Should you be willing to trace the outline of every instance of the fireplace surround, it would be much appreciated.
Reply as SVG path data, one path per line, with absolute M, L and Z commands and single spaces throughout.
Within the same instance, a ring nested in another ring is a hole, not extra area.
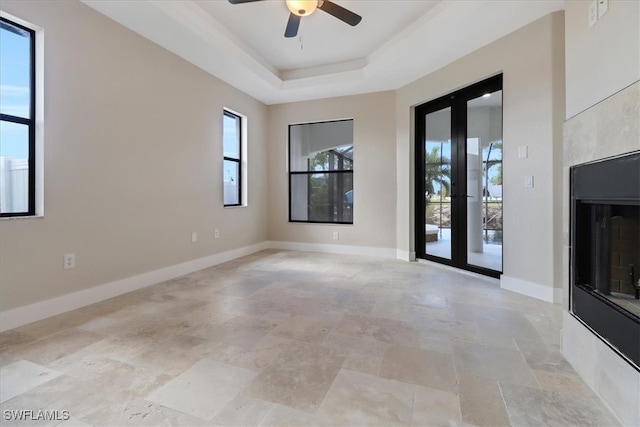
M 640 367 L 640 151 L 616 157 L 574 166 L 570 169 L 571 207 L 571 266 L 570 311 L 636 368 Z

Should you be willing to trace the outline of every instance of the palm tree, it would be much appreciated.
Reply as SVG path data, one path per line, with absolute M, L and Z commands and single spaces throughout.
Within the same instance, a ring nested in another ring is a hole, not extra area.
M 493 185 L 502 185 L 502 165 L 501 163 L 497 165 L 496 169 L 496 173 L 495 175 L 490 177 L 489 182 Z
M 437 184 L 439 186 L 443 195 L 450 193 L 450 166 L 449 159 L 440 155 L 440 147 L 433 147 L 430 152 L 425 152 L 425 189 L 427 201 L 436 193 L 435 188 Z
M 494 152 L 499 152 L 498 160 L 491 160 L 487 157 L 487 172 L 496 165 L 495 174 L 489 178 L 489 182 L 493 185 L 502 185 L 502 154 L 503 142 L 501 141 L 491 143 L 491 150 Z

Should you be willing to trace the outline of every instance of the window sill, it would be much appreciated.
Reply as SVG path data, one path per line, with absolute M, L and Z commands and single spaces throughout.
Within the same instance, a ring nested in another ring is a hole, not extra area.
M 236 206 L 224 206 L 224 209 L 231 209 L 246 208 L 249 206 L 247 205 L 238 205 Z
M 333 226 L 352 227 L 355 225 L 352 223 L 342 223 L 320 222 L 298 221 L 288 221 L 288 224 L 296 224 L 307 225 L 328 226 Z
M 32 216 L 24 216 L 4 217 L 0 217 L 0 221 L 5 221 L 24 220 L 43 219 L 45 215 L 34 215 Z

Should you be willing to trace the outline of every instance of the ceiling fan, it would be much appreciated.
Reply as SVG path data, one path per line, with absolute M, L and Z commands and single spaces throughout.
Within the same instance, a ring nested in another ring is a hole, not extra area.
M 289 19 L 286 28 L 284 36 L 288 38 L 295 37 L 297 34 L 302 16 L 308 16 L 317 9 L 321 10 L 352 26 L 356 26 L 361 21 L 362 17 L 328 0 L 285 0 L 287 6 L 290 11 Z M 236 4 L 247 3 L 266 0 L 228 0 L 232 4 Z

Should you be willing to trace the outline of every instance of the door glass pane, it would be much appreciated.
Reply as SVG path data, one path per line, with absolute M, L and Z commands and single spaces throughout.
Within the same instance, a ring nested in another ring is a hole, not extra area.
M 1 121 L 0 124 L 0 213 L 19 213 L 28 211 L 29 179 L 29 131 L 28 126 L 16 123 Z
M 466 152 L 467 174 L 467 264 L 482 267 L 497 271 L 502 271 L 502 208 L 503 204 L 502 189 L 502 91 L 495 91 L 467 102 L 467 143 Z
M 451 107 L 427 114 L 425 118 L 425 200 L 425 253 L 428 255 L 451 259 L 451 127 Z

